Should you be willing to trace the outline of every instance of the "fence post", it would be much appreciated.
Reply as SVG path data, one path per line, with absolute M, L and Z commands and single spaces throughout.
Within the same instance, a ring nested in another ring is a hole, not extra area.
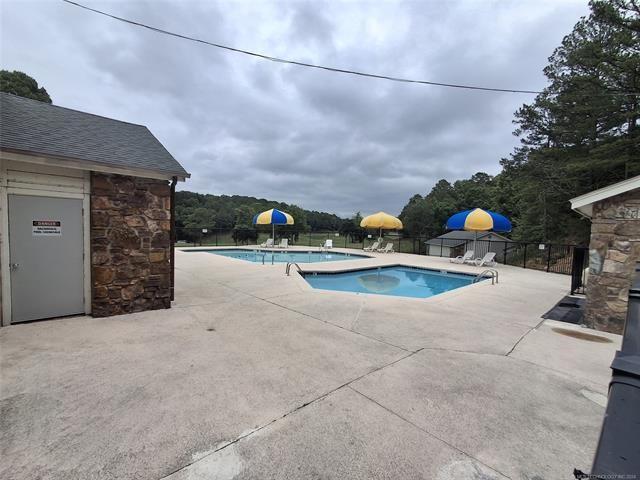
M 524 245 L 523 266 L 523 268 L 526 268 L 527 252 L 527 248 L 528 244 L 526 242 Z
M 398 252 L 401 252 L 401 237 L 399 237 L 398 240 Z
M 548 248 L 547 263 L 546 272 L 549 272 L 550 269 L 551 253 L 552 244 L 547 244 Z
M 215 236 L 216 246 L 218 246 L 218 231 L 216 228 L 215 232 Z
M 440 257 L 444 256 L 443 255 L 443 240 L 441 237 L 441 244 L 440 253 Z
M 507 265 L 507 243 L 505 240 L 503 243 L 503 264 L 506 265 Z

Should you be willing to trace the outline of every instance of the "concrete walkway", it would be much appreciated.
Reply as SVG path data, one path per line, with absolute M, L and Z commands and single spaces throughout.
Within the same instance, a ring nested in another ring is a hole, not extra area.
M 501 265 L 499 285 L 483 282 L 426 300 L 312 290 L 299 275 L 285 276 L 284 265 L 259 265 L 202 252 L 176 252 L 177 294 L 173 309 L 101 319 L 78 317 L 0 328 L 1 366 L 1 479 L 157 479 L 304 478 L 547 479 L 570 478 L 574 467 L 589 471 L 605 407 L 610 364 L 621 337 L 592 331 L 610 343 L 591 342 L 571 335 L 582 328 L 540 319 L 568 290 L 569 277 Z M 443 259 L 394 253 L 370 259 L 301 266 L 307 270 L 338 269 L 397 263 L 479 273 L 477 267 L 452 265 Z

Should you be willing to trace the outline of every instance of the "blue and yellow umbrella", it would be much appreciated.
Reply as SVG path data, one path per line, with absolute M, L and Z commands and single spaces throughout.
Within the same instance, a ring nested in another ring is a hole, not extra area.
M 492 211 L 487 211 L 477 208 L 476 209 L 461 211 L 451 216 L 446 223 L 446 228 L 450 230 L 463 230 L 476 232 L 474 239 L 474 251 L 476 247 L 477 231 L 511 232 L 512 228 L 511 222 L 504 216 Z
M 459 212 L 451 216 L 447 221 L 446 228 L 450 230 L 484 231 L 509 232 L 513 229 L 509 220 L 504 216 L 492 211 L 486 211 L 476 207 L 476 209 Z
M 289 214 L 276 209 L 271 209 L 255 215 L 253 219 L 253 225 L 272 225 L 272 234 L 275 242 L 275 225 L 293 225 L 294 221 L 293 217 Z

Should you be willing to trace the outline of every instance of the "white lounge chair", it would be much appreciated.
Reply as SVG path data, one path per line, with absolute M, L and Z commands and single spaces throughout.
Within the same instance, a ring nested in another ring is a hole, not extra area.
M 288 238 L 282 238 L 280 242 L 277 246 L 277 248 L 281 248 L 285 249 L 288 248 Z
M 462 256 L 458 256 L 454 258 L 450 258 L 450 262 L 459 264 L 463 264 L 469 261 L 473 260 L 474 252 L 473 250 L 468 250 Z
M 489 252 L 481 259 L 479 258 L 475 260 L 475 265 L 478 266 L 485 266 L 494 267 L 498 264 L 497 263 L 494 259 L 495 259 L 495 252 Z
M 260 243 L 260 247 L 265 248 L 273 247 L 274 246 L 274 242 L 272 238 L 268 238 L 266 241 L 261 244 Z
M 384 248 L 379 248 L 377 251 L 381 253 L 394 253 L 393 244 L 394 243 L 388 242 Z
M 376 241 L 368 247 L 365 247 L 364 250 L 370 252 L 377 251 L 380 245 L 380 241 Z
M 331 249 L 333 246 L 332 239 L 326 239 L 323 245 L 322 244 L 322 248 L 329 249 Z

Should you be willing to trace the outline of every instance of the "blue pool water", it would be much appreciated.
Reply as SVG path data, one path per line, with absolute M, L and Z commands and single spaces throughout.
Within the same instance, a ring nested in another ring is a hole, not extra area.
M 329 290 L 397 296 L 421 298 L 425 298 L 472 284 L 475 276 L 462 274 L 399 266 L 394 266 L 331 274 L 323 273 L 304 273 L 304 278 L 313 288 Z
M 303 251 L 283 251 L 235 249 L 220 249 L 218 250 L 205 250 L 206 252 L 227 257 L 258 263 L 266 263 L 264 264 L 295 262 L 296 263 L 312 263 L 360 259 L 369 258 L 365 256 L 333 252 Z

